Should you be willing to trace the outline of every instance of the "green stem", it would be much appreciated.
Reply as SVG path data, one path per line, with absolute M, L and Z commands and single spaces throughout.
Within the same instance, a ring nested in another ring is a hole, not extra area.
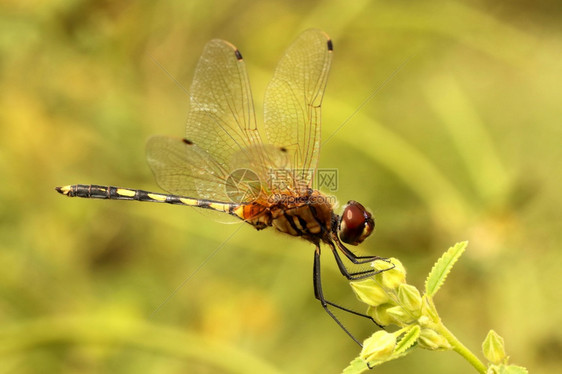
M 453 350 L 460 354 L 463 357 L 481 374 L 485 374 L 487 369 L 485 365 L 465 346 L 445 327 L 441 321 L 438 322 L 435 327 L 436 332 L 437 332 L 447 339 L 453 348 Z

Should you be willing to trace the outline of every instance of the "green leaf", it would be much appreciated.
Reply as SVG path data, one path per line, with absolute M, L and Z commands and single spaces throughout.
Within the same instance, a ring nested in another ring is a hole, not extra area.
M 362 373 L 368 370 L 369 370 L 369 368 L 366 363 L 366 362 L 362 360 L 362 359 L 358 357 L 351 361 L 349 366 L 345 368 L 342 374 L 357 374 Z
M 458 259 L 462 255 L 468 244 L 467 240 L 456 244 L 448 249 L 439 259 L 435 264 L 432 269 L 426 280 L 425 285 L 426 294 L 432 298 L 443 284 L 447 276 Z
M 395 350 L 395 354 L 401 354 L 407 350 L 414 345 L 419 337 L 420 333 L 420 327 L 417 325 L 413 325 L 404 335 L 396 345 Z

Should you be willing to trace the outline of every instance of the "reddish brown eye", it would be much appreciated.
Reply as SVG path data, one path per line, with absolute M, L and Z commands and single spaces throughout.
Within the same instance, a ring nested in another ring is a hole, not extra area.
M 357 245 L 364 241 L 373 231 L 375 224 L 371 215 L 360 203 L 353 201 L 349 201 L 345 207 L 340 220 L 339 231 L 339 235 L 342 242 L 352 245 Z

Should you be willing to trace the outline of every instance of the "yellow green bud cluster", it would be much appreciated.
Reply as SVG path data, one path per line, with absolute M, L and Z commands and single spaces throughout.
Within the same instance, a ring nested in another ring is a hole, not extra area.
M 432 350 L 454 350 L 468 360 L 480 373 L 493 374 L 529 374 L 525 368 L 514 365 L 509 365 L 502 338 L 491 329 L 481 348 L 489 364 L 485 366 L 476 356 L 460 343 L 456 337 L 444 326 L 439 316 L 433 300 L 436 293 L 442 286 L 452 267 L 467 247 L 467 242 L 460 242 L 449 248 L 434 264 L 425 282 L 423 295 L 413 286 L 406 283 L 406 271 L 398 259 L 379 260 L 372 263 L 374 274 L 365 279 L 351 282 L 352 288 L 360 301 L 368 305 L 367 315 L 372 317 L 380 326 L 393 325 L 399 326 L 395 331 L 384 330 L 376 332 L 364 341 L 360 355 L 344 370 L 344 374 L 359 374 L 384 363 L 404 356 L 413 351 L 415 347 Z
M 399 260 L 392 258 L 387 261 L 377 260 L 372 265 L 379 273 L 367 279 L 351 282 L 351 286 L 359 300 L 368 305 L 367 314 L 382 326 L 395 325 L 401 328 L 400 332 L 408 331 L 414 326 L 418 326 L 418 334 L 415 340 L 418 347 L 433 350 L 446 350 L 452 348 L 446 338 L 433 329 L 439 318 L 431 301 L 426 296 L 422 297 L 418 289 L 411 285 L 406 283 L 406 272 Z M 368 362 L 384 359 L 384 355 L 390 355 L 400 337 L 394 333 L 379 331 L 365 341 L 361 357 Z
M 352 288 L 359 299 L 361 301 L 369 306 L 367 314 L 374 318 L 379 324 L 384 325 L 394 324 L 403 327 L 416 321 L 421 315 L 422 298 L 418 290 L 413 286 L 406 284 L 406 272 L 403 266 L 399 260 L 392 258 L 387 261 L 380 260 L 374 261 L 372 265 L 379 273 L 369 278 L 363 280 L 351 282 Z

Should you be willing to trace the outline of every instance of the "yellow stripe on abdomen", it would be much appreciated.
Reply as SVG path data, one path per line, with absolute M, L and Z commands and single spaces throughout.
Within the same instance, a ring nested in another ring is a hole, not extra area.
M 167 201 L 166 200 L 166 196 L 158 194 L 150 193 L 148 193 L 147 196 L 152 199 L 156 201 L 163 202 Z
M 136 193 L 134 190 L 125 189 L 121 188 L 118 188 L 116 191 L 117 194 L 121 196 L 130 197 L 134 197 Z
M 232 211 L 232 214 L 235 215 L 241 219 L 245 220 L 246 215 L 245 212 L 245 207 L 244 205 L 240 205 Z
M 199 204 L 199 200 L 198 199 L 188 198 L 179 198 L 179 201 L 185 205 L 190 206 L 196 206 Z
M 229 212 L 229 208 L 230 206 L 229 204 L 215 203 L 209 203 L 208 206 L 212 209 L 217 211 L 228 212 Z

